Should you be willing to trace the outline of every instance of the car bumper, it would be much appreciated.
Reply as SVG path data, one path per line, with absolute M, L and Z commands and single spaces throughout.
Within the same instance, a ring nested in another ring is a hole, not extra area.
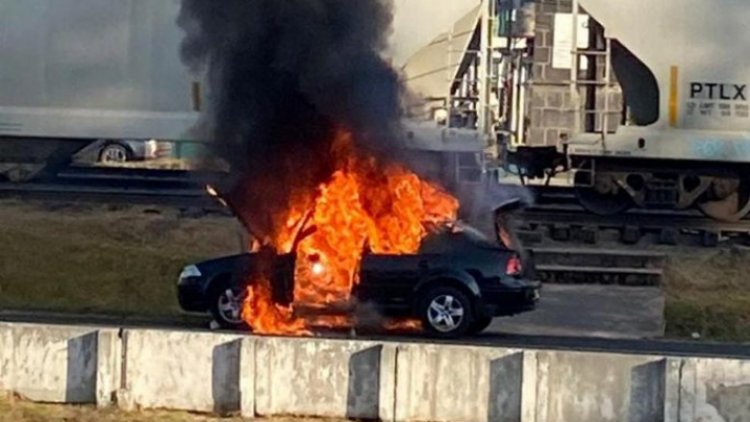
M 541 286 L 539 283 L 529 283 L 529 285 L 520 288 L 512 289 L 487 289 L 482 291 L 482 305 L 479 310 L 481 315 L 493 317 L 508 316 L 530 311 L 535 309 L 540 298 Z
M 179 304 L 182 309 L 188 312 L 203 312 L 207 311 L 207 305 L 205 301 L 204 283 L 202 279 L 198 278 L 186 278 L 179 281 L 177 295 Z

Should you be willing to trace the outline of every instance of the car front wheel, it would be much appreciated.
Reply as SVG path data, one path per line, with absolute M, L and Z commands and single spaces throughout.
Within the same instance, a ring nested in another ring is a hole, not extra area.
M 230 287 L 227 283 L 223 283 L 212 290 L 209 299 L 211 305 L 210 311 L 214 319 L 222 328 L 231 329 L 241 329 L 247 327 L 242 317 L 242 311 L 244 296 L 240 290 L 235 288 Z
M 453 338 L 465 335 L 474 324 L 472 303 L 466 294 L 454 287 L 437 287 L 427 291 L 420 302 L 419 311 L 425 330 L 431 335 L 444 338 Z

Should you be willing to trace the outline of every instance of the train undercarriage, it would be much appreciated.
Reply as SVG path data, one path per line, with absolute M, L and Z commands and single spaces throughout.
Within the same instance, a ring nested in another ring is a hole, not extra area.
M 611 160 L 589 157 L 577 157 L 571 161 L 575 191 L 582 206 L 593 213 L 605 215 L 617 214 L 633 207 L 660 210 L 678 210 L 697 209 L 713 219 L 730 222 L 738 221 L 750 214 L 750 166 L 719 163 L 689 162 L 661 160 Z
M 18 183 L 25 182 L 45 177 L 47 175 L 53 175 L 56 171 L 70 163 L 74 155 L 92 142 L 92 140 L 80 139 L 63 139 L 20 137 L 0 137 L 0 179 Z

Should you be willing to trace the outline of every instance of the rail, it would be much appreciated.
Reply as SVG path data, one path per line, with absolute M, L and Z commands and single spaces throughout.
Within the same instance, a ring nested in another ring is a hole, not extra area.
M 530 252 L 534 261 L 536 271 L 542 281 L 547 283 L 564 284 L 613 284 L 625 286 L 657 286 L 661 285 L 667 258 L 664 253 L 650 251 L 611 249 L 531 248 Z

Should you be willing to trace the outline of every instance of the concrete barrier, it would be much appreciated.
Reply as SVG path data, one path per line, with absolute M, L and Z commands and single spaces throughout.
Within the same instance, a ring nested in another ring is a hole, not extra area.
M 395 346 L 365 341 L 346 341 L 307 339 L 283 339 L 266 338 L 258 340 L 256 348 L 255 398 L 257 415 L 266 416 L 285 414 L 302 415 L 312 415 L 324 417 L 345 417 L 359 419 L 378 419 L 389 420 L 393 419 L 395 376 Z M 246 412 L 245 416 L 256 416 Z
M 243 408 L 252 409 L 254 396 L 252 384 L 244 386 L 243 382 L 253 382 L 255 370 L 254 365 L 255 342 L 254 338 L 235 335 L 173 331 L 145 330 L 126 330 L 123 336 L 125 351 L 122 364 L 124 377 L 119 395 L 119 402 L 126 408 L 167 408 L 203 412 L 213 412 L 221 414 L 239 411 Z
M 661 357 L 567 352 L 536 352 L 529 355 L 530 362 L 526 382 L 534 385 L 535 397 L 523 397 L 535 404 L 526 409 L 525 419 L 541 422 L 569 421 L 664 421 L 666 388 L 666 359 Z
M 496 348 L 414 344 L 398 345 L 397 365 L 396 412 L 396 421 L 495 421 L 500 422 L 520 420 L 522 409 L 522 386 L 524 353 L 520 351 Z
M 82 327 L 52 326 L 28 324 L 0 324 L 0 389 L 13 391 L 29 399 L 37 401 L 67 403 L 109 403 L 117 381 L 118 370 L 116 345 L 118 336 L 117 330 L 100 330 Z
M 680 421 L 704 421 L 708 422 L 719 421 L 750 421 L 750 361 L 718 359 L 700 359 L 688 358 L 683 360 L 674 362 L 675 374 L 680 379 L 678 400 L 671 400 L 671 416 Z
M 559 421 L 640 421 L 721 422 L 750 421 L 750 360 L 739 360 L 510 349 L 487 347 L 343 340 L 269 338 L 226 334 L 149 330 L 124 330 L 21 324 L 0 324 L 0 390 L 14 391 L 33 400 L 51 402 L 117 404 L 126 408 L 160 408 L 219 413 L 240 412 L 247 417 L 286 415 L 372 419 L 401 422 L 422 421 L 489 421 L 493 422 L 520 421 L 546 422 Z

